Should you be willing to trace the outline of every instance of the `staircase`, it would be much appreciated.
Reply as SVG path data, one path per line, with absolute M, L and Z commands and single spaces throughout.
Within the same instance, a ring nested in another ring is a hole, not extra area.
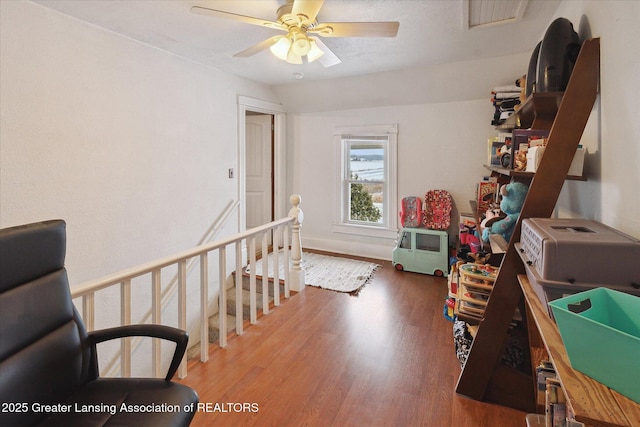
M 227 335 L 235 332 L 236 318 L 236 293 L 235 289 L 236 277 L 236 271 L 232 275 L 233 280 L 229 280 L 233 284 L 228 288 L 227 295 Z M 247 321 L 250 319 L 250 282 L 249 275 L 243 272 L 241 275 L 241 282 L 243 299 L 242 308 L 242 318 Z M 219 313 L 215 313 L 208 319 L 209 339 L 209 343 L 217 343 L 220 337 L 219 322 Z M 256 276 L 257 309 L 258 313 L 263 313 L 262 278 Z M 188 360 L 198 357 L 200 352 L 200 344 L 198 343 L 189 348 L 187 352 L 187 356 Z M 273 283 L 273 279 L 269 279 L 268 290 L 268 301 L 270 305 L 273 301 L 273 296 L 274 292 Z M 284 295 L 284 286 L 281 282 L 280 287 L 280 294 Z

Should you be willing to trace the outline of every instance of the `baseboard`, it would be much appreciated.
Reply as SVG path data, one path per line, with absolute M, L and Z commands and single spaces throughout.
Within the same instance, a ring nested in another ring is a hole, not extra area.
M 336 253 L 390 261 L 392 256 L 392 251 L 394 246 L 394 242 L 385 240 L 385 244 L 372 243 L 359 241 L 343 240 L 321 236 L 308 235 L 302 232 L 302 244 L 303 250 L 306 248 Z

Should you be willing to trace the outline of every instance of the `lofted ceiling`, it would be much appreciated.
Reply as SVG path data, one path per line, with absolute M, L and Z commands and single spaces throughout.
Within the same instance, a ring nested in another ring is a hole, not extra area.
M 276 11 L 286 0 L 33 0 L 35 3 L 97 26 L 216 69 L 271 85 L 291 83 L 302 73 L 305 81 L 336 78 L 473 60 L 527 52 L 531 52 L 543 35 L 562 0 L 326 0 L 318 15 L 318 22 L 398 21 L 400 25 L 396 38 L 323 38 L 324 43 L 342 60 L 340 64 L 327 68 L 316 62 L 297 65 L 287 63 L 276 58 L 267 50 L 247 58 L 232 57 L 237 53 L 279 33 L 275 30 L 210 16 L 197 15 L 190 12 L 191 6 L 200 6 L 270 20 L 276 20 Z M 519 20 L 486 25 L 472 26 L 464 20 L 473 16 L 465 8 L 478 2 L 485 3 L 482 10 L 497 11 L 508 3 L 522 3 Z

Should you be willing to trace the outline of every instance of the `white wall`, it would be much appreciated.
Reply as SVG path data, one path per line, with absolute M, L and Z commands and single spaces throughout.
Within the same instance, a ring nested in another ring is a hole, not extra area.
M 449 63 L 426 67 L 421 67 L 327 80 L 309 81 L 300 80 L 289 84 L 276 86 L 274 89 L 287 111 L 293 113 L 299 113 L 353 109 L 394 105 L 413 105 L 443 103 L 483 99 L 489 99 L 491 88 L 496 85 L 513 84 L 516 78 L 526 73 L 526 66 L 523 72 L 517 64 L 522 63 L 528 64 L 530 53 L 498 57 L 462 63 Z
M 458 211 L 470 212 L 469 201 L 474 193 L 476 182 L 489 172 L 482 167 L 486 154 L 486 137 L 494 131 L 489 124 L 492 114 L 492 107 L 488 100 L 475 101 L 437 104 L 406 105 L 293 115 L 289 121 L 291 132 L 290 136 L 296 151 L 295 157 L 294 190 L 304 195 L 305 222 L 303 226 L 303 245 L 320 249 L 364 255 L 386 259 L 390 258 L 393 239 L 363 238 L 332 233 L 331 227 L 339 200 L 336 194 L 336 180 L 340 173 L 333 133 L 335 126 L 387 124 L 394 123 L 399 124 L 398 143 L 398 197 L 417 195 L 422 198 L 427 190 L 444 188 L 452 194 Z
M 487 137 L 497 132 L 488 125 L 494 110 L 488 100 L 491 88 L 496 85 L 509 84 L 518 76 L 526 73 L 531 52 L 473 63 L 450 64 L 418 70 L 385 73 L 318 83 L 296 83 L 275 88 L 284 105 L 296 112 L 289 120 L 290 138 L 295 168 L 291 183 L 293 191 L 305 195 L 304 206 L 307 213 L 303 231 L 303 244 L 310 247 L 390 258 L 392 242 L 365 238 L 355 239 L 331 232 L 336 195 L 334 181 L 338 173 L 334 152 L 332 133 L 335 126 L 399 123 L 399 197 L 414 195 L 422 196 L 429 188 L 444 188 L 452 193 L 458 211 L 468 211 L 468 201 L 474 197 L 475 183 L 488 173 L 480 166 L 485 162 Z M 563 188 L 556 210 L 558 216 L 581 216 L 598 220 L 636 237 L 640 237 L 640 143 L 640 124 L 635 103 L 639 89 L 640 60 L 638 56 L 634 26 L 640 19 L 640 2 L 564 1 L 556 15 L 569 18 L 582 37 L 601 37 L 601 92 L 582 140 L 589 153 L 586 162 L 587 182 L 568 181 Z M 456 233 L 455 226 L 450 229 L 451 236 Z
M 564 1 L 557 12 L 557 17 L 564 17 L 570 20 L 581 37 L 600 37 L 601 51 L 600 94 L 581 143 L 587 148 L 589 154 L 585 165 L 589 180 L 585 182 L 566 182 L 558 206 L 558 216 L 582 216 L 598 220 L 635 237 L 640 239 L 640 137 L 640 123 L 637 104 L 637 95 L 640 91 L 640 56 L 638 52 L 636 27 L 640 19 L 640 2 L 626 1 Z
M 195 246 L 206 236 L 211 226 L 230 201 L 237 199 L 237 179 L 228 179 L 228 168 L 238 166 L 238 117 L 237 96 L 241 94 L 274 102 L 278 100 L 266 87 L 215 70 L 101 29 L 29 2 L 1 1 L 0 6 L 0 114 L 0 226 L 4 227 L 53 218 L 67 220 L 68 240 L 67 266 L 72 286 Z M 119 307 L 108 298 L 100 300 L 98 326 L 118 323 Z M 238 231 L 237 216 L 233 216 L 221 236 Z M 197 295 L 192 295 L 188 307 L 198 307 Z

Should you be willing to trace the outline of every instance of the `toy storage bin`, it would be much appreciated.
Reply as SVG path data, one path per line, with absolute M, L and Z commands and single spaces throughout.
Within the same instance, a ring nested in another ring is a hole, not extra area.
M 541 302 L 545 305 L 549 302 L 565 296 L 601 287 L 606 287 L 615 290 L 635 295 L 640 297 L 640 286 L 636 287 L 632 284 L 626 285 L 597 284 L 592 282 L 573 282 L 553 280 L 546 280 L 541 277 L 538 271 L 527 257 L 525 250 L 522 249 L 522 243 L 515 243 L 515 247 L 520 257 L 523 262 L 528 279 Z
M 520 247 L 532 267 L 544 281 L 562 282 L 568 285 L 574 283 L 592 284 L 592 287 L 617 287 L 632 291 L 640 286 L 640 263 L 633 260 L 640 260 L 640 240 L 625 234 L 606 225 L 592 220 L 577 218 L 527 218 L 522 220 L 522 229 L 520 239 Z
M 638 358 L 640 354 L 640 297 L 606 288 L 596 288 L 559 299 L 549 303 L 552 309 L 572 367 L 640 404 L 640 363 Z

